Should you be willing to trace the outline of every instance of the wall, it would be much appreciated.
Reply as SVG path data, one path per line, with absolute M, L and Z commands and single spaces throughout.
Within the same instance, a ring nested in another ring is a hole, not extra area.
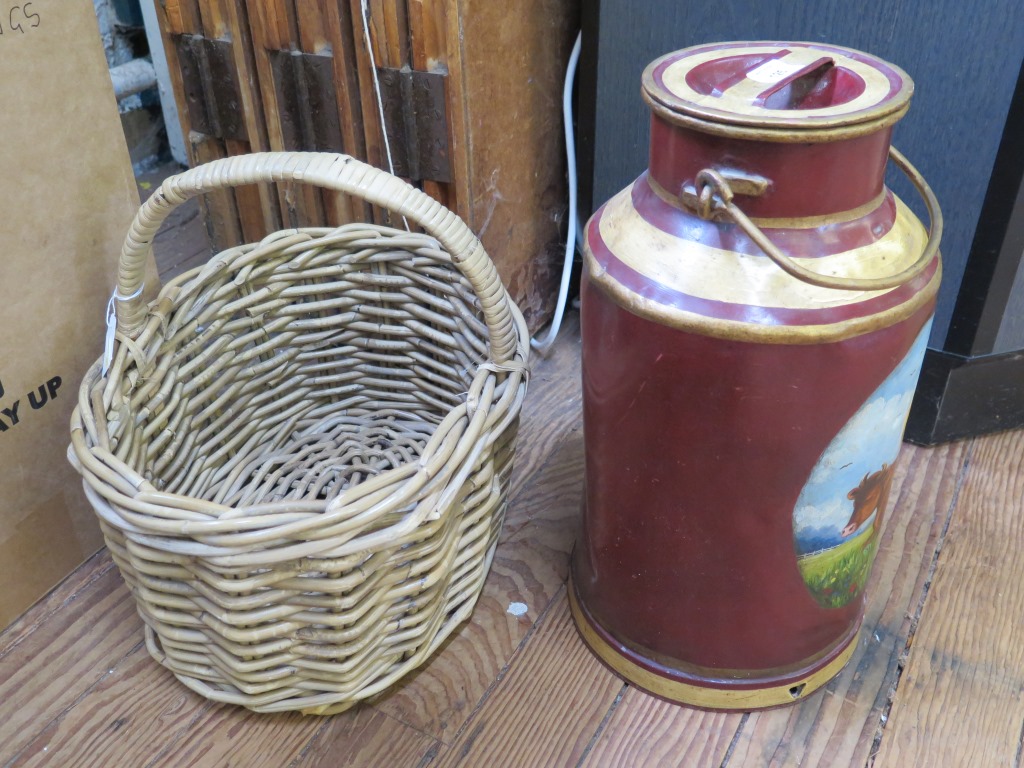
M 127 30 L 127 26 L 124 19 L 120 18 L 119 11 L 123 14 L 125 10 L 125 3 L 115 3 L 115 0 L 92 0 L 99 25 L 108 67 L 114 66 L 125 63 L 135 57 L 131 37 Z
M 153 88 L 139 94 L 128 96 L 117 102 L 133 166 L 137 174 L 150 170 L 167 154 L 167 140 L 157 89 Z M 139 0 L 93 0 L 94 7 L 108 67 L 113 68 L 139 58 L 148 58 L 150 51 Z

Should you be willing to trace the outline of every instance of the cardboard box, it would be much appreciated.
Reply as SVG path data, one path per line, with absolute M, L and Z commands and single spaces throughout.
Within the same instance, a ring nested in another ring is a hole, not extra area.
M 0 629 L 12 621 L 103 544 L 98 525 L 81 489 L 80 479 L 67 462 L 68 425 L 82 375 L 103 349 L 105 305 L 112 291 L 121 242 L 138 205 L 137 192 L 91 0 L 0 0 L 0 237 L 0 469 L 0 563 L 5 579 L 0 595 Z

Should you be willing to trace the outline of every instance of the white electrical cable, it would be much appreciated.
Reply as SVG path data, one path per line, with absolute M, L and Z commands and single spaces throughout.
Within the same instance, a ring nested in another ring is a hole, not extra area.
M 369 14 L 368 0 L 361 0 L 361 14 L 365 45 L 370 61 L 370 67 L 372 75 L 386 156 L 389 172 L 394 176 L 394 167 L 389 139 L 387 132 L 384 128 L 385 119 L 382 96 L 373 47 L 371 39 L 368 20 Z
M 361 12 L 365 46 L 370 60 L 370 67 L 372 75 L 380 122 L 381 132 L 383 139 L 388 166 L 388 170 L 393 176 L 395 173 L 392 152 L 389 139 L 385 125 L 385 119 L 382 94 L 377 69 L 374 52 L 369 29 L 369 13 L 368 0 L 361 0 Z M 408 221 L 404 215 L 402 217 L 406 230 L 411 230 Z
M 535 338 L 531 340 L 531 347 L 542 356 L 546 355 L 557 336 L 564 314 L 567 296 L 579 231 L 577 216 L 577 177 L 575 143 L 573 133 L 572 90 L 581 47 L 581 34 L 578 33 L 568 64 L 563 92 L 563 115 L 567 158 L 569 198 L 568 227 L 564 260 L 559 293 L 554 316 L 550 327 L 543 339 Z

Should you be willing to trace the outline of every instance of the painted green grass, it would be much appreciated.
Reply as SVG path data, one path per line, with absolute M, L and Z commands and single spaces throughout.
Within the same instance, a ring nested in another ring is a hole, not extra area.
M 878 537 L 873 535 L 873 529 L 869 527 L 863 532 L 850 540 L 831 549 L 815 554 L 798 558 L 798 566 L 804 580 L 818 603 L 825 607 L 836 608 L 846 605 L 863 591 L 878 545 Z

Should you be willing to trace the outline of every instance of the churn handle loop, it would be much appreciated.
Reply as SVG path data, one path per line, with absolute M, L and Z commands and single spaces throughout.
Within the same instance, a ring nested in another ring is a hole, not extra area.
M 929 212 L 930 222 L 928 239 L 921 255 L 914 264 L 892 276 L 876 278 L 853 278 L 823 275 L 800 265 L 779 250 L 764 233 L 733 201 L 733 190 L 723 174 L 713 169 L 702 170 L 697 176 L 694 187 L 696 212 L 702 218 L 709 219 L 717 214 L 730 218 L 742 229 L 761 250 L 788 274 L 807 283 L 824 288 L 855 291 L 872 291 L 896 288 L 918 276 L 930 263 L 937 252 L 943 229 L 942 213 L 934 193 L 917 169 L 894 147 L 890 147 L 890 158 L 906 175 L 920 193 Z
M 491 358 L 500 365 L 516 360 L 519 348 L 517 321 L 510 307 L 509 297 L 496 269 L 479 240 L 458 216 L 424 193 L 392 175 L 345 155 L 325 153 L 271 152 L 243 155 L 215 160 L 166 179 L 161 186 L 139 209 L 122 248 L 118 274 L 118 300 L 115 304 L 117 329 L 127 338 L 136 339 L 146 324 L 148 308 L 141 291 L 146 259 L 157 231 L 173 209 L 190 198 L 217 190 L 255 183 L 276 182 L 301 182 L 348 194 L 405 216 L 438 240 L 451 256 L 453 265 L 467 278 L 477 296 L 490 339 Z

